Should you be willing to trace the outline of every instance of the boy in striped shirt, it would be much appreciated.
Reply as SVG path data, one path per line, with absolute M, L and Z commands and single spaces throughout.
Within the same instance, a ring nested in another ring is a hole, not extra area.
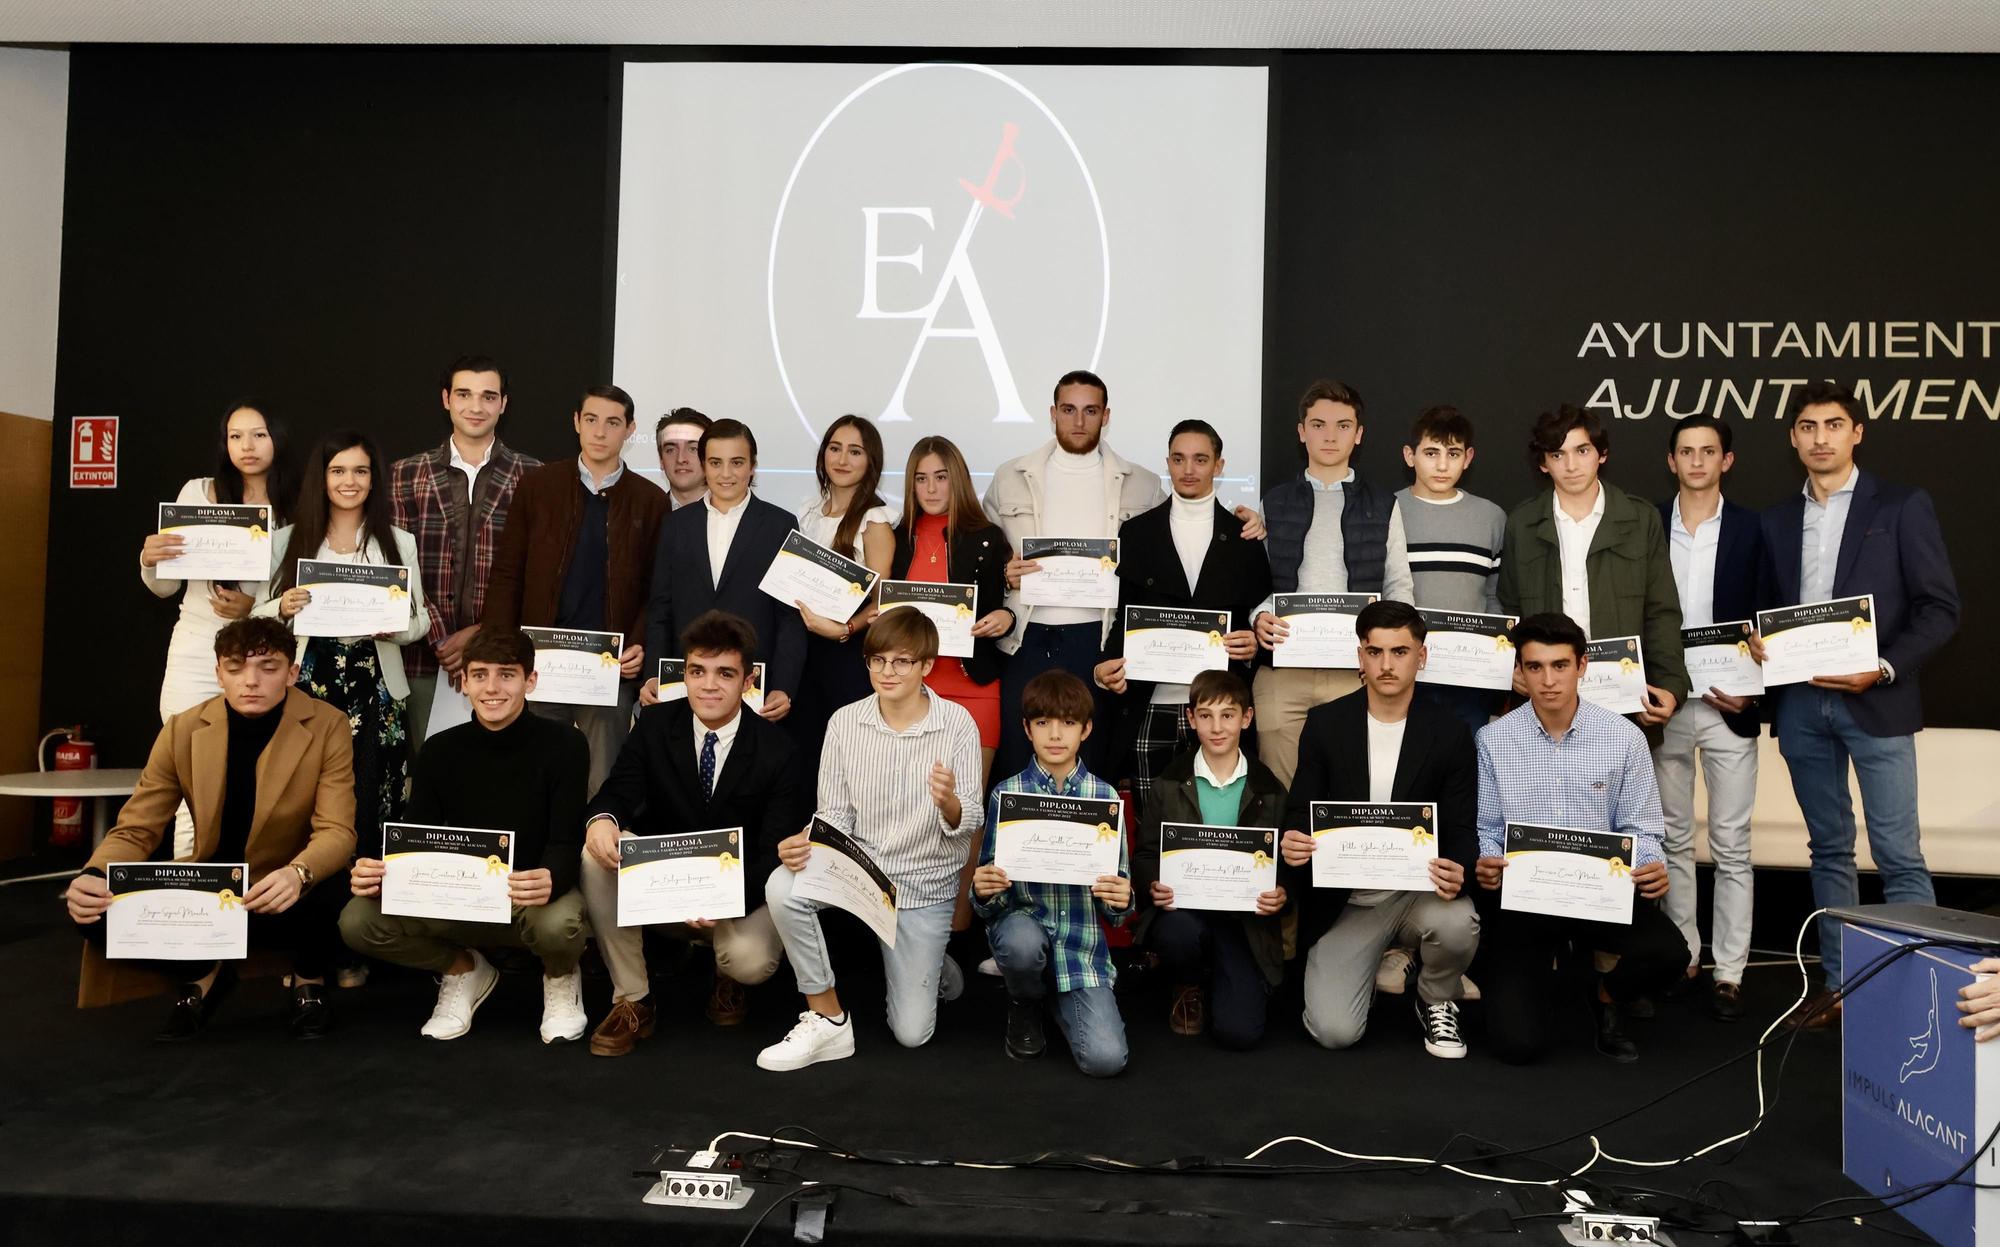
M 1122 1020 L 1113 992 L 1114 973 L 1100 920 L 1120 926 L 1131 913 L 1133 896 L 1121 819 L 1117 874 L 1099 876 L 1089 888 L 1078 884 L 1013 883 L 994 861 L 1001 793 L 1025 793 L 1117 801 L 1113 785 L 1085 770 L 1079 759 L 1080 746 L 1091 734 L 1093 695 L 1083 681 L 1066 671 L 1050 670 L 1031 679 L 1022 691 L 1023 726 L 1035 755 L 1023 772 L 997 782 L 991 790 L 980 859 L 972 880 L 973 908 L 987 924 L 988 939 L 1009 995 L 1006 1047 L 1009 1056 L 1024 1060 L 1040 1056 L 1046 1047 L 1042 1011 L 1053 985 L 1053 1011 L 1082 1073 L 1108 1078 L 1125 1068 L 1128 1050 Z
M 1475 459 L 1472 422 L 1454 406 L 1427 407 L 1414 422 L 1402 454 L 1413 474 L 1411 485 L 1396 494 L 1397 510 L 1403 518 L 1414 590 L 1412 603 L 1420 608 L 1483 613 L 1502 613 L 1496 589 L 1507 515 L 1497 504 L 1460 489 L 1460 480 Z M 1473 732 L 1484 726 L 1498 707 L 1498 698 L 1488 691 L 1430 684 L 1425 690 L 1459 716 Z

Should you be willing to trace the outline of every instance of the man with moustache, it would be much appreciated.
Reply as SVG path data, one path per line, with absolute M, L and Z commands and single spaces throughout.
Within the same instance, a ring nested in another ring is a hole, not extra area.
M 502 367 L 488 355 L 466 355 L 454 360 L 445 373 L 440 397 L 453 431 L 440 447 L 395 461 L 389 475 L 394 524 L 413 535 L 430 614 L 430 629 L 426 642 L 402 647 L 410 692 L 406 719 L 413 748 L 426 736 L 439 678 L 458 688 L 462 682 L 464 647 L 477 631 L 493 563 L 515 490 L 526 473 L 541 461 L 512 450 L 497 438 L 497 427 L 507 407 L 507 375 Z

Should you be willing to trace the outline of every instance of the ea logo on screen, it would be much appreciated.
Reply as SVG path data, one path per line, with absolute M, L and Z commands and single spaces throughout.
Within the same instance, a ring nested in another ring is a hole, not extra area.
M 1034 422 L 1043 388 L 1070 367 L 1095 367 L 1103 346 L 1110 302 L 1110 258 L 1104 209 L 1082 153 L 1061 120 L 1022 83 L 985 65 L 932 63 L 893 67 L 857 87 L 824 117 L 797 157 L 777 210 L 767 271 L 767 308 L 777 369 L 793 408 L 810 436 L 836 413 L 858 410 L 888 424 L 919 419 L 941 430 Z

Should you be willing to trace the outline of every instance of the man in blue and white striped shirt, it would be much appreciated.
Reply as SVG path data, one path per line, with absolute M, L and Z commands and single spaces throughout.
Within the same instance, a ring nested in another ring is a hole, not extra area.
M 980 792 L 982 761 L 978 730 L 969 712 L 923 686 L 939 652 L 939 636 L 931 619 L 913 609 L 884 612 L 869 628 L 862 646 L 874 693 L 835 712 L 823 737 L 817 814 L 851 836 L 896 886 L 895 945 L 882 945 L 889 1026 L 900 1044 L 912 1048 L 926 1043 L 933 1033 L 938 1000 L 956 998 L 964 984 L 959 968 L 945 954 L 962 869 L 986 818 Z M 779 843 L 780 866 L 767 879 L 765 897 L 808 1006 L 786 1038 L 759 1053 L 759 1067 L 782 1072 L 854 1054 L 853 1025 L 840 1003 L 818 913 L 822 903 L 794 895 L 793 880 L 815 851 L 803 831 Z
M 1651 757 L 1644 735 L 1623 717 L 1580 700 L 1577 689 L 1586 664 L 1584 631 L 1565 615 L 1550 613 L 1523 618 L 1512 634 L 1517 669 L 1525 680 L 1530 701 L 1481 730 L 1477 736 L 1480 856 L 1476 866 L 1482 904 L 1482 968 L 1478 971 L 1491 1045 L 1502 1060 L 1525 1064 L 1548 1047 L 1556 975 L 1550 964 L 1567 944 L 1617 963 L 1596 978 L 1597 1050 L 1623 1063 L 1638 1059 L 1636 1047 L 1624 1030 L 1621 1004 L 1671 984 L 1690 958 L 1686 942 L 1657 902 L 1669 889 L 1661 842 L 1664 825 Z M 1503 849 L 1509 823 L 1620 833 L 1634 841 L 1632 882 L 1637 892 L 1629 925 L 1505 910 L 1497 904 L 1507 861 Z

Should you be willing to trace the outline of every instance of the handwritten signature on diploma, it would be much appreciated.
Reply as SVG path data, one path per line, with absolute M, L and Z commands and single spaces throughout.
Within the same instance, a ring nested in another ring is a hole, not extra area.
M 470 882 L 475 880 L 473 868 L 445 865 L 417 865 L 411 872 L 409 881 L 413 884 L 449 884 Z
M 213 907 L 198 907 L 182 903 L 142 903 L 138 919 L 141 924 L 177 924 L 195 921 L 204 921 L 215 913 Z
M 1233 880 L 1252 875 L 1255 869 L 1247 863 L 1225 862 L 1210 862 L 1206 863 L 1191 863 L 1182 868 L 1181 874 L 1182 880 Z

